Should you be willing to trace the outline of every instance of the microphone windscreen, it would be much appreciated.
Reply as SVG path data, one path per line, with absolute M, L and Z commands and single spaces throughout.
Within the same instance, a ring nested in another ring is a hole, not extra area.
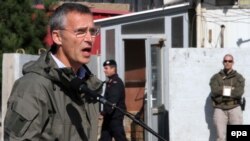
M 77 77 L 73 78 L 70 82 L 70 87 L 74 90 L 78 92 L 79 92 L 80 85 L 81 86 L 84 82 L 84 81 Z

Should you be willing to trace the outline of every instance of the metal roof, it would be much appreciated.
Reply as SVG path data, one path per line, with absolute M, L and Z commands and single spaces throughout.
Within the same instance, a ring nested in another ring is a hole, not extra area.
M 178 4 L 164 7 L 150 10 L 143 11 L 132 13 L 116 16 L 111 17 L 102 19 L 98 19 L 94 21 L 95 23 L 96 24 L 102 26 L 108 26 L 112 25 L 121 24 L 123 23 L 135 21 L 149 19 L 158 17 L 162 17 L 166 15 L 170 15 L 172 13 L 180 12 L 184 12 L 188 10 L 190 7 L 189 1 L 184 3 Z

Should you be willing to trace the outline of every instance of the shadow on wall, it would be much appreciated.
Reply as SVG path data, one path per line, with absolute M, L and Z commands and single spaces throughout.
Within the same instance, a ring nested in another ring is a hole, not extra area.
M 131 124 L 131 141 L 144 141 L 144 129 L 139 125 L 133 121 Z
M 144 141 L 144 131 L 143 127 L 142 127 L 136 123 L 137 122 L 132 121 L 131 126 L 131 141 Z M 144 95 L 143 100 L 144 98 L 142 106 L 138 112 L 136 113 L 134 117 L 139 121 L 142 121 L 140 122 L 144 123 L 144 107 L 145 109 L 144 105 L 146 104 L 145 97 L 146 99 L 146 95 Z
M 169 112 L 166 110 L 164 105 L 160 105 L 162 106 L 159 106 L 159 111 L 160 111 L 158 115 L 157 114 L 158 120 L 158 134 L 162 137 L 168 141 L 169 141 Z M 141 126 L 134 122 L 132 122 L 131 125 L 131 141 L 144 141 L 144 130 Z M 143 119 L 142 121 L 144 114 L 144 110 L 143 112 L 144 107 L 141 108 L 141 109 L 135 116 L 136 119 L 141 121 L 144 122 Z M 160 141 L 160 139 L 158 140 Z
M 208 94 L 208 96 L 206 100 L 205 107 L 204 112 L 205 110 L 205 118 L 207 125 L 208 128 L 210 133 L 209 137 L 209 141 L 215 141 L 216 139 L 216 130 L 214 126 L 213 119 L 213 112 L 214 112 L 211 99 L 211 94 L 212 93 Z

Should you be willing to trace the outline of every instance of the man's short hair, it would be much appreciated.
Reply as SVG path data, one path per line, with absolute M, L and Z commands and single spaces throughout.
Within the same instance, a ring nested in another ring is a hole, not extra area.
M 64 3 L 58 7 L 56 9 L 50 18 L 50 23 L 49 21 L 50 26 L 51 34 L 53 30 L 64 29 L 65 23 L 66 15 L 71 12 L 77 12 L 77 13 L 93 15 L 90 9 L 90 8 L 85 5 L 77 3 L 65 2 L 67 3 Z

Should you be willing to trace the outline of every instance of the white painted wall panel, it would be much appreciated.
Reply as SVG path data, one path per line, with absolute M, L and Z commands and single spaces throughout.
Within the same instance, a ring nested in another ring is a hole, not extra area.
M 201 49 L 193 48 L 185 49 L 169 49 L 169 105 L 170 141 L 215 141 L 215 131 L 212 120 L 213 109 L 209 95 L 210 93 L 209 81 L 213 74 L 217 72 L 223 68 L 222 61 L 223 58 L 226 53 L 231 53 L 235 58 L 235 63 L 234 68 L 238 71 L 245 77 L 246 81 L 245 91 L 245 95 L 247 102 L 246 110 L 244 113 L 244 124 L 250 124 L 250 110 L 249 106 L 250 98 L 250 62 L 246 60 L 250 60 L 250 56 L 249 55 L 250 49 L 246 48 L 238 49 L 234 48 L 228 49 L 213 48 L 213 49 Z
M 250 46 L 250 9 L 228 8 L 218 8 L 206 6 L 204 6 L 202 12 L 201 19 L 202 17 L 202 26 L 201 24 L 202 29 L 201 30 L 205 47 L 218 48 L 220 48 L 221 39 L 222 39 L 220 35 L 221 33 L 221 25 L 225 25 L 224 36 L 224 48 L 236 48 L 234 47 L 241 48 L 245 48 Z M 211 42 L 209 42 L 209 30 L 212 31 L 212 37 Z

